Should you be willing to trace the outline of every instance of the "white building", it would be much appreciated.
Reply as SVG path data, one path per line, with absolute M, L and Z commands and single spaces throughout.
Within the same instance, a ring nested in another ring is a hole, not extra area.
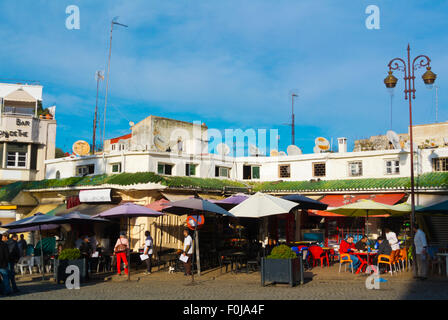
M 382 150 L 347 152 L 345 137 L 339 139 L 339 150 L 335 152 L 265 157 L 261 156 L 234 157 L 207 153 L 207 127 L 203 124 L 199 126 L 189 123 L 152 116 L 133 126 L 131 134 L 106 141 L 104 154 L 81 157 L 70 157 L 46 161 L 46 178 L 50 179 L 89 175 L 146 172 L 152 172 L 163 175 L 180 176 L 191 176 L 205 178 L 223 178 L 241 181 L 279 181 L 341 180 L 346 179 L 410 177 L 410 152 L 403 150 Z M 432 149 L 419 149 L 415 158 L 417 175 L 434 171 L 447 171 L 448 147 Z M 193 133 L 195 129 L 199 130 L 199 139 Z
M 53 116 L 37 117 L 42 105 L 42 86 L 35 85 L 0 83 L 0 185 L 4 185 L 16 181 L 25 181 L 40 180 L 45 178 L 45 160 L 53 159 L 55 155 L 56 123 Z

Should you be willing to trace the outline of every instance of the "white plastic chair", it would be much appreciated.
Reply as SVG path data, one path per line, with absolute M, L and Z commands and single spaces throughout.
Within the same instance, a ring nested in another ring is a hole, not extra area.
M 24 275 L 24 270 L 25 272 L 27 267 L 31 275 L 32 273 L 32 269 L 33 265 L 32 256 L 23 256 L 25 257 L 21 257 L 16 265 L 20 270 L 21 274 Z
M 32 266 L 36 266 L 38 269 L 39 273 L 42 273 L 42 266 L 40 258 L 40 256 L 33 256 L 32 259 Z

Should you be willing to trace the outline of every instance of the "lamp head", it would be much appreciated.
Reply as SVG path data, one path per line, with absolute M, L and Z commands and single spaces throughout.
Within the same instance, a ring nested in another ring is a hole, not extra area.
M 423 75 L 422 78 L 424 82 L 427 87 L 432 88 L 433 85 L 437 77 L 437 75 L 431 71 L 431 67 L 430 68 L 428 65 L 427 70 Z
M 388 75 L 384 80 L 384 82 L 386 86 L 386 88 L 395 88 L 396 84 L 398 80 L 394 75 L 393 77 L 393 72 L 391 71 L 387 72 L 389 73 Z

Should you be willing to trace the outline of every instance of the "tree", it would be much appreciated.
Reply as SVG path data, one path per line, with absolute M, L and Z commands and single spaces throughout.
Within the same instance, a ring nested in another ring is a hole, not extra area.
M 56 148 L 55 151 L 55 158 L 61 158 L 65 157 L 65 155 L 64 151 L 60 148 Z

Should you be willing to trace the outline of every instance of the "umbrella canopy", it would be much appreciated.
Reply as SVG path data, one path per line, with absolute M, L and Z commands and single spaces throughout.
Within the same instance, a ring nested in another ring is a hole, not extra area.
M 362 199 L 359 201 L 339 207 L 328 210 L 334 213 L 352 217 L 368 217 L 377 216 L 388 217 L 395 213 L 401 213 L 400 209 L 395 209 L 391 206 L 370 200 Z
M 62 225 L 56 224 L 50 224 L 46 225 L 42 225 L 30 227 L 21 228 L 17 229 L 10 229 L 15 233 L 23 233 L 35 231 L 40 231 L 51 230 L 59 228 Z M 3 225 L 2 227 L 4 227 Z
M 426 207 L 422 207 L 416 210 L 416 212 L 421 213 L 429 213 L 434 214 L 447 215 L 448 213 L 448 200 L 442 202 L 431 205 Z
M 327 204 L 321 202 L 307 197 L 299 194 L 290 194 L 292 195 L 287 195 L 282 197 L 282 200 L 283 199 L 299 203 L 298 209 L 309 209 L 322 210 L 326 210 L 328 206 Z
M 164 213 L 150 209 L 144 206 L 139 205 L 132 203 L 127 203 L 120 205 L 105 211 L 92 217 L 97 218 L 108 218 L 129 217 L 157 217 L 163 215 Z
M 240 193 L 233 195 L 225 199 L 219 200 L 212 200 L 210 201 L 226 209 L 230 209 L 241 203 L 249 198 L 249 195 L 243 194 L 244 193 Z
M 162 198 L 162 199 L 156 201 L 149 204 L 144 207 L 146 207 L 153 210 L 158 211 L 162 211 L 162 209 L 166 208 L 170 202 L 171 201 Z
M 229 216 L 233 216 L 231 213 L 217 205 L 207 200 L 197 197 L 173 202 L 168 203 L 169 207 L 164 208 L 162 211 L 178 215 L 190 214 L 196 211 L 199 211 L 213 213 Z
M 228 212 L 232 213 L 235 217 L 241 217 L 258 218 L 273 215 L 288 213 L 292 209 L 298 206 L 298 204 L 294 202 L 290 201 L 266 194 L 259 192 L 251 196 L 246 200 L 235 207 Z
M 20 229 L 39 226 L 48 225 L 52 224 L 59 219 L 58 217 L 50 216 L 40 213 L 36 213 L 36 214 L 30 217 L 16 221 L 13 222 L 3 226 L 1 227 L 8 229 Z M 36 228 L 37 231 L 40 228 Z
M 79 223 L 92 222 L 90 223 L 99 222 L 109 222 L 108 220 L 100 218 L 95 218 L 88 215 L 82 214 L 79 212 L 72 212 L 62 216 L 58 216 L 59 220 L 55 220 L 54 224 L 55 223 L 62 224 L 70 224 Z

